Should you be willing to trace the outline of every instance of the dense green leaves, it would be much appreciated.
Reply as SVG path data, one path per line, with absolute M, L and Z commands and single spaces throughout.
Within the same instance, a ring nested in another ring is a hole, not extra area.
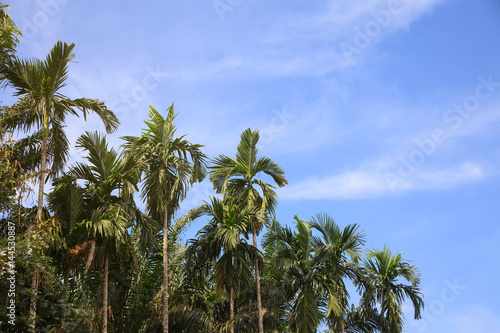
M 363 297 L 365 304 L 372 308 L 376 304 L 380 305 L 380 314 L 383 319 L 384 331 L 391 333 L 398 333 L 403 331 L 404 315 L 402 309 L 403 302 L 407 299 L 411 300 L 414 310 L 414 319 L 420 319 L 423 306 L 423 301 L 422 294 L 419 287 L 420 281 L 420 275 L 417 268 L 407 261 L 403 260 L 402 253 L 394 255 L 387 246 L 382 250 L 368 250 L 366 259 L 363 260 L 363 266 L 364 273 L 372 284 L 373 288 L 365 293 Z
M 226 201 L 230 198 L 234 199 L 241 209 L 253 209 L 257 212 L 256 216 L 250 219 L 248 231 L 252 233 L 253 239 L 253 246 L 257 248 L 257 236 L 268 214 L 274 215 L 277 205 L 278 197 L 273 186 L 259 179 L 260 173 L 268 174 L 279 187 L 284 186 L 287 182 L 284 176 L 284 170 L 269 158 L 257 156 L 258 150 L 257 146 L 260 136 L 258 131 L 253 131 L 249 128 L 242 133 L 237 149 L 236 158 L 234 159 L 221 155 L 212 161 L 214 165 L 209 167 L 210 171 L 210 178 L 217 193 L 223 193 Z M 263 314 L 261 294 L 259 261 L 254 261 L 257 306 L 259 333 L 263 333 Z
M 264 237 L 264 246 L 269 246 L 275 251 L 272 255 L 280 271 L 284 272 L 282 283 L 284 289 L 288 291 L 293 300 L 292 317 L 292 328 L 298 332 L 315 332 L 321 320 L 337 321 L 343 317 L 349 296 L 345 284 L 345 279 L 355 279 L 359 275 L 356 262 L 359 255 L 360 247 L 364 241 L 364 236 L 357 232 L 357 226 L 347 226 L 342 231 L 328 215 L 318 215 L 317 219 L 308 222 L 295 217 L 296 232 L 289 227 L 284 227 L 274 222 Z M 313 230 L 318 231 L 322 238 L 314 235 Z
M 0 63 L 13 56 L 15 52 L 18 42 L 18 37 L 22 34 L 16 27 L 10 16 L 10 5 L 0 3 Z M 0 82 L 3 80 L 0 76 Z
M 139 161 L 139 168 L 144 174 L 141 196 L 146 202 L 146 207 L 149 215 L 163 226 L 163 293 L 162 298 L 163 306 L 163 332 L 167 333 L 169 328 L 168 317 L 169 308 L 168 301 L 169 285 L 168 281 L 169 275 L 168 234 L 171 219 L 179 208 L 182 201 L 186 196 L 191 185 L 204 179 L 206 173 L 205 169 L 206 157 L 201 151 L 201 145 L 191 143 L 183 138 L 185 136 L 176 137 L 175 116 L 173 104 L 167 110 L 168 114 L 165 118 L 151 106 L 150 108 L 149 119 L 145 121 L 146 127 L 140 137 L 127 136 L 122 138 L 127 142 L 124 146 L 130 159 Z
M 69 143 L 63 130 L 66 117 L 69 114 L 78 116 L 76 110 L 80 110 L 85 119 L 90 110 L 100 116 L 108 132 L 112 132 L 117 129 L 119 122 L 115 115 L 106 107 L 104 103 L 94 99 L 80 98 L 73 100 L 61 94 L 60 90 L 67 85 L 69 63 L 75 56 L 73 52 L 74 44 L 69 45 L 58 41 L 44 60 L 34 59 L 21 59 L 15 56 L 7 59 L 0 69 L 0 73 L 5 79 L 1 84 L 14 88 L 14 96 L 19 96 L 18 102 L 12 107 L 8 117 L 2 118 L 2 126 L 8 130 L 18 130 L 28 133 L 34 131 L 41 139 L 45 138 L 49 140 L 47 149 L 49 153 L 48 159 L 52 162 L 52 176 L 60 173 L 69 156 Z
M 184 139 L 184 136 L 176 137 L 176 128 L 173 122 L 176 115 L 172 106 L 167 109 L 167 117 L 163 118 L 160 113 L 151 107 L 148 115 L 149 119 L 145 121 L 147 127 L 139 137 L 126 136 L 122 138 L 126 141 L 124 146 L 129 155 L 134 159 L 140 161 L 144 174 L 144 182 L 142 186 L 141 197 L 145 200 L 148 211 L 159 216 L 167 209 L 165 202 L 168 202 L 170 215 L 177 210 L 180 202 L 184 199 L 190 186 L 193 182 L 202 181 L 205 175 L 206 156 L 200 151 L 201 145 L 191 143 Z
M 248 237 L 262 216 L 261 191 L 253 199 L 257 204 L 249 205 L 236 194 L 251 193 L 237 188 L 242 180 L 248 184 L 260 184 L 231 171 L 228 175 L 226 192 L 223 198 L 212 198 L 205 205 L 194 208 L 174 222 L 168 221 L 168 243 L 169 329 L 173 332 L 257 332 L 259 327 L 256 309 L 255 261 L 261 266 L 262 282 L 263 326 L 265 331 L 288 332 L 316 332 L 321 325 L 327 326 L 330 332 L 400 332 L 403 326 L 402 305 L 407 298 L 413 303 L 417 319 L 423 306 L 418 270 L 399 255 L 393 255 L 388 248 L 362 252 L 366 237 L 357 224 L 340 227 L 328 214 L 319 214 L 308 221 L 295 217 L 294 224 L 281 224 L 275 220 L 266 221 L 267 229 L 263 238 L 263 254 L 249 242 Z M 77 162 L 62 176 L 54 180 L 52 190 L 48 195 L 49 209 L 58 222 L 49 228 L 40 241 L 52 263 L 48 271 L 38 259 L 41 275 L 58 277 L 64 282 L 58 292 L 63 302 L 72 302 L 72 310 L 60 316 L 69 322 L 63 326 L 71 331 L 76 323 L 83 320 L 96 330 L 104 327 L 105 290 L 108 290 L 108 330 L 128 332 L 152 332 L 161 330 L 163 319 L 164 236 L 162 207 L 169 207 L 168 219 L 173 217 L 180 204 L 173 199 L 185 197 L 185 193 L 172 193 L 160 186 L 161 181 L 182 191 L 190 186 L 195 167 L 192 160 L 181 160 L 190 155 L 171 146 L 160 149 L 161 145 L 175 143 L 196 151 L 187 141 L 173 138 L 174 128 L 165 125 L 153 110 L 142 137 L 126 139 L 126 154 L 109 146 L 104 136 L 96 132 L 84 133 L 77 141 L 77 147 L 86 153 L 85 161 Z M 185 244 L 179 239 L 193 219 L 208 217 L 207 224 L 200 229 L 196 238 Z M 146 212 L 142 213 L 134 203 L 133 194 L 140 188 L 141 172 L 144 177 L 141 194 L 146 201 Z M 357 307 L 350 302 L 349 285 L 355 286 L 362 297 Z M 45 316 L 48 308 L 55 309 L 60 305 L 41 302 L 41 316 Z M 161 174 L 166 178 L 154 178 L 147 184 L 148 178 Z M 175 179 L 181 175 L 189 178 L 183 182 Z M 161 206 L 160 197 L 167 202 L 167 206 Z M 175 166 L 166 169 L 166 160 Z M 151 155 L 147 148 L 158 149 Z M 156 183 L 156 191 L 147 192 Z M 250 169 L 232 167 L 233 171 Z M 158 158 L 158 153 L 166 154 L 163 159 Z M 177 166 L 187 168 L 173 172 Z M 203 156 L 199 151 L 190 156 Z M 213 175 L 224 170 L 214 169 Z M 49 289 L 42 287 L 41 292 L 46 293 Z M 198 161 L 201 169 L 205 161 Z

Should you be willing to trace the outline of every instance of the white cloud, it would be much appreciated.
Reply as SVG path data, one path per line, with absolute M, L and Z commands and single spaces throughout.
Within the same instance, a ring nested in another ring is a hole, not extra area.
M 408 175 L 402 175 L 389 166 L 394 164 L 383 161 L 378 161 L 368 166 L 364 166 L 354 171 L 343 172 L 338 174 L 322 177 L 309 178 L 281 189 L 279 193 L 280 198 L 293 199 L 358 199 L 382 196 L 415 191 L 440 190 L 453 188 L 467 183 L 480 180 L 486 177 L 486 172 L 482 167 L 474 163 L 463 163 L 457 166 L 438 169 L 429 169 L 425 168 L 415 169 L 413 173 Z
M 497 315 L 495 315 L 491 309 L 483 305 L 477 305 L 467 309 L 467 311 L 463 311 L 463 313 L 455 315 L 451 320 L 452 324 L 456 326 L 456 332 L 461 333 L 467 333 L 471 332 L 478 333 L 496 333 L 500 332 L 500 322 Z
M 230 77 L 260 78 L 279 77 L 287 77 L 300 75 L 315 76 L 323 75 L 337 69 L 354 64 L 353 59 L 347 59 L 340 44 L 346 43 L 359 50 L 356 54 L 358 58 L 365 50 L 370 49 L 387 35 L 401 29 L 407 29 L 409 25 L 431 10 L 443 0 L 406 0 L 342 1 L 334 0 L 323 6 L 317 5 L 313 10 L 303 11 L 291 11 L 281 8 L 278 16 L 270 16 L 277 13 L 263 9 L 259 14 L 263 17 L 259 22 L 260 27 L 247 28 L 256 22 L 243 21 L 235 23 L 220 37 L 223 41 L 228 34 L 232 40 L 232 47 L 225 52 L 223 57 L 207 57 L 207 60 L 193 64 L 190 60 L 187 67 L 181 62 L 172 73 L 173 77 L 188 81 L 222 79 Z M 206 45 L 204 51 L 208 54 L 218 53 L 219 45 Z M 365 45 L 358 45 L 357 38 L 360 30 L 367 40 Z M 267 4 L 253 4 L 261 7 L 268 6 Z

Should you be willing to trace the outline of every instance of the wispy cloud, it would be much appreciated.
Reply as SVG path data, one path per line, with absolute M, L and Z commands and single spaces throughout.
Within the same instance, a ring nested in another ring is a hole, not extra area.
M 487 175 L 485 168 L 473 162 L 463 163 L 455 166 L 438 169 L 423 168 L 418 170 L 410 177 L 405 178 L 391 179 L 389 164 L 385 162 L 377 162 L 354 171 L 348 171 L 322 177 L 309 178 L 281 189 L 279 193 L 280 198 L 289 199 L 356 199 L 371 198 L 415 191 L 431 191 L 449 189 L 468 183 L 484 179 Z
M 324 5 L 315 5 L 313 10 L 301 11 L 291 10 L 287 12 L 282 10 L 279 14 L 265 8 L 259 14 L 263 16 L 259 23 L 260 27 L 249 30 L 248 25 L 253 23 L 246 21 L 237 23 L 232 22 L 231 29 L 224 30 L 221 40 L 230 36 L 233 43 L 232 47 L 225 52 L 223 57 L 207 57 L 204 61 L 195 63 L 190 62 L 188 67 L 180 61 L 172 73 L 173 77 L 190 81 L 235 78 L 271 78 L 297 76 L 320 76 L 340 68 L 353 64 L 353 59 L 347 59 L 342 45 L 348 44 L 357 49 L 356 56 L 375 45 L 387 35 L 399 30 L 408 28 L 410 24 L 432 9 L 443 0 L 409 0 L 391 1 L 385 0 L 363 1 L 347 1 L 331 1 Z M 206 45 L 204 52 L 208 55 L 219 54 L 218 45 Z M 361 45 L 357 45 L 360 33 L 366 41 Z M 252 6 L 269 6 L 268 3 L 256 4 Z M 244 11 L 244 7 L 238 7 L 237 11 Z
M 457 329 L 457 332 L 462 333 L 476 332 L 479 333 L 491 333 L 500 331 L 500 322 L 497 315 L 489 308 L 483 305 L 476 305 L 468 309 L 461 314 L 456 314 L 452 320 Z

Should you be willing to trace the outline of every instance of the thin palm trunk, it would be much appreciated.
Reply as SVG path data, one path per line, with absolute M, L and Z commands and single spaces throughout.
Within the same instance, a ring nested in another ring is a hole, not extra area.
M 261 299 L 260 277 L 259 271 L 259 267 L 258 258 L 256 258 L 255 261 L 255 271 L 257 302 L 258 319 L 258 323 L 259 333 L 264 333 L 263 322 L 263 317 Z M 257 250 L 257 238 L 256 234 L 255 225 L 254 228 L 252 232 L 253 236 L 253 245 Z
M 345 333 L 345 323 L 343 318 L 340 318 L 340 325 L 341 333 Z
M 108 324 L 107 320 L 108 316 L 108 284 L 109 260 L 107 251 L 105 252 L 104 261 L 104 271 L 103 302 L 103 328 L 102 332 L 107 333 L 107 328 Z
M 39 188 L 38 198 L 37 215 L 37 222 L 40 222 L 42 217 L 43 209 L 43 196 L 45 179 L 46 167 L 46 163 L 47 143 L 47 139 L 45 136 L 42 140 L 41 163 L 40 173 Z
M 168 300 L 169 296 L 168 291 L 168 200 L 165 200 L 165 206 L 163 222 L 163 332 L 168 333 Z
M 48 115 L 44 112 L 43 119 L 43 129 L 42 138 L 41 161 L 40 173 L 39 188 L 38 198 L 37 217 L 37 222 L 41 221 L 43 210 L 43 196 L 45 179 L 46 167 L 47 145 L 48 136 L 49 132 L 49 122 Z
M 234 288 L 233 283 L 231 280 L 230 289 L 230 296 L 229 294 L 230 302 L 230 322 L 229 331 L 230 333 L 234 333 L 234 325 L 233 321 L 234 317 Z
M 44 125 L 42 142 L 41 159 L 40 175 L 39 186 L 38 201 L 37 212 L 37 218 L 36 222 L 38 223 L 42 220 L 43 206 L 43 196 L 45 179 L 46 167 L 47 142 L 48 134 L 48 116 L 44 113 L 43 122 L 44 120 Z M 30 301 L 29 326 L 29 332 L 35 333 L 36 323 L 37 298 L 39 283 L 39 272 L 35 270 L 32 280 L 32 295 Z

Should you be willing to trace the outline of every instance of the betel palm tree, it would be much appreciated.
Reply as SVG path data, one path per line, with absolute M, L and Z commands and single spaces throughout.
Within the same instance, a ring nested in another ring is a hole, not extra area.
M 235 288 L 242 289 L 250 284 L 252 274 L 249 264 L 258 254 L 256 249 L 252 246 L 248 244 L 242 236 L 247 233 L 248 223 L 248 219 L 252 216 L 252 212 L 248 210 L 241 210 L 234 202 L 234 200 L 229 200 L 225 203 L 217 198 L 212 198 L 211 202 L 207 203 L 203 206 L 206 214 L 211 217 L 210 222 L 199 231 L 196 238 L 189 241 L 188 257 L 192 257 L 196 252 L 199 265 L 215 262 L 214 269 L 214 274 L 216 286 L 216 294 L 219 298 L 225 290 L 226 299 L 229 299 L 229 321 L 228 325 L 230 333 L 234 333 L 234 298 Z
M 253 245 L 257 250 L 257 236 L 262 226 L 266 213 L 274 214 L 277 204 L 277 195 L 273 186 L 259 179 L 261 173 L 269 175 L 277 185 L 281 187 L 288 183 L 284 176 L 284 170 L 277 164 L 267 157 L 257 157 L 258 153 L 257 145 L 260 137 L 258 130 L 247 129 L 241 135 L 241 139 L 237 149 L 237 153 L 235 159 L 222 155 L 213 160 L 213 166 L 209 167 L 210 171 L 210 178 L 217 193 L 225 193 L 225 197 L 234 197 L 239 204 L 243 207 L 259 209 L 259 213 L 254 217 L 250 221 L 253 240 Z M 256 258 L 254 262 L 256 286 L 256 291 L 259 333 L 264 333 L 263 318 L 260 284 L 260 278 L 258 258 Z
M 367 283 L 362 271 L 359 266 L 359 261 L 361 257 L 361 249 L 365 242 L 365 237 L 363 233 L 359 231 L 359 226 L 355 224 L 348 225 L 342 229 L 338 226 L 332 217 L 326 214 L 318 214 L 310 220 L 311 228 L 317 230 L 321 236 L 314 239 L 313 243 L 315 248 L 323 248 L 327 250 L 328 254 L 328 259 L 325 263 L 326 271 L 334 282 L 336 302 L 331 304 L 337 305 L 337 308 L 329 308 L 326 317 L 330 325 L 338 327 L 340 332 L 344 333 L 346 326 L 344 318 L 349 305 L 349 295 L 347 291 L 346 280 L 350 280 L 357 285 L 359 291 L 367 288 Z
M 328 257 L 326 251 L 314 248 L 311 228 L 309 224 L 295 216 L 297 232 L 287 226 L 283 227 L 276 222 L 268 230 L 264 236 L 263 246 L 271 245 L 275 249 L 274 260 L 276 267 L 283 273 L 283 287 L 288 293 L 288 298 L 292 299 L 291 322 L 290 329 L 295 332 L 311 333 L 315 332 L 323 316 L 321 311 L 327 307 L 324 297 L 322 297 L 323 291 L 329 289 L 328 280 L 324 279 L 322 268 Z
M 424 306 L 422 295 L 419 285 L 420 283 L 420 275 L 417 268 L 407 261 L 403 260 L 402 253 L 393 255 L 387 246 L 382 250 L 367 250 L 367 259 L 363 259 L 363 267 L 364 273 L 372 283 L 374 288 L 366 292 L 362 298 L 362 302 L 368 306 L 374 308 L 378 304 L 380 308 L 380 317 L 382 318 L 383 332 L 392 333 L 398 333 L 402 332 L 404 323 L 404 317 L 402 306 L 405 299 L 410 299 L 414 308 L 414 319 L 421 319 L 421 311 Z
M 67 114 L 78 116 L 77 109 L 81 111 L 85 119 L 90 110 L 100 116 L 108 133 L 117 129 L 119 122 L 114 113 L 107 108 L 104 103 L 98 100 L 85 98 L 71 99 L 61 93 L 61 89 L 67 85 L 68 73 L 68 64 L 75 56 L 73 52 L 74 44 L 68 45 L 59 40 L 51 50 L 45 60 L 33 59 L 23 60 L 16 57 L 8 58 L 0 67 L 0 73 L 5 79 L 1 84 L 15 89 L 14 95 L 19 97 L 19 101 L 11 108 L 14 113 L 2 120 L 2 126 L 9 130 L 20 130 L 26 132 L 32 132 L 33 130 L 41 135 L 40 168 L 37 219 L 41 218 L 43 203 L 43 194 L 45 179 L 47 171 L 47 158 L 52 163 L 50 176 L 58 174 L 62 169 L 69 156 L 69 144 L 63 128 Z
M 113 132 L 118 126 L 119 122 L 113 112 L 107 109 L 104 103 L 94 99 L 82 98 L 71 100 L 59 91 L 67 84 L 68 72 L 68 64 L 74 57 L 73 49 L 75 44 L 68 45 L 59 41 L 54 46 L 44 61 L 37 59 L 22 60 L 17 57 L 8 57 L 0 65 L 1 86 L 11 86 L 15 91 L 14 95 L 19 97 L 18 103 L 12 107 L 13 111 L 11 115 L 2 119 L 1 126 L 8 130 L 16 129 L 26 132 L 35 131 L 34 136 L 41 137 L 37 222 L 41 220 L 43 209 L 43 193 L 47 168 L 47 157 L 52 164 L 50 176 L 58 174 L 62 169 L 69 156 L 69 144 L 63 128 L 67 114 L 79 115 L 75 109 L 79 109 L 83 114 L 85 119 L 89 111 L 93 111 L 99 115 L 104 123 L 107 132 Z M 36 306 L 36 296 L 38 292 L 38 273 L 34 271 L 32 287 L 33 293 L 30 310 L 30 331 L 35 332 Z
M 206 156 L 200 151 L 201 145 L 191 143 L 182 136 L 176 137 L 175 115 L 173 103 L 167 110 L 167 117 L 163 118 L 161 114 L 150 106 L 149 119 L 145 121 L 146 127 L 140 137 L 127 136 L 122 138 L 127 142 L 123 145 L 129 154 L 137 160 L 142 161 L 142 169 L 144 173 L 144 179 L 141 194 L 142 198 L 146 200 L 146 207 L 150 215 L 154 217 L 163 227 L 163 332 L 168 333 L 168 233 L 170 222 L 192 184 L 203 180 L 206 174 L 205 168 Z
M 82 148 L 88 152 L 87 160 L 89 164 L 78 162 L 70 168 L 71 175 L 77 179 L 85 182 L 84 187 L 86 208 L 89 213 L 87 218 L 82 223 L 89 232 L 89 238 L 97 244 L 102 250 L 103 256 L 103 269 L 102 332 L 107 332 L 108 306 L 108 277 L 110 252 L 117 248 L 119 244 L 125 241 L 127 234 L 127 223 L 135 210 L 132 197 L 133 193 L 137 190 L 136 185 L 139 179 L 139 174 L 137 170 L 135 161 L 126 156 L 121 155 L 112 148 L 108 148 L 107 141 L 96 132 L 92 133 L 87 132 L 77 139 L 77 148 Z
M 339 316 L 343 313 L 348 295 L 343 278 L 355 278 L 355 263 L 363 237 L 357 230 L 357 225 L 350 225 L 341 230 L 328 215 L 318 215 L 316 219 L 308 222 L 295 217 L 297 232 L 292 231 L 289 227 L 283 227 L 275 220 L 264 236 L 264 245 L 275 249 L 272 257 L 276 263 L 277 268 L 282 271 L 283 275 L 282 281 L 284 289 L 288 291 L 288 297 L 292 300 L 291 321 L 292 330 L 298 332 L 315 332 L 321 320 L 334 316 Z M 321 237 L 313 236 L 313 228 L 320 232 Z

